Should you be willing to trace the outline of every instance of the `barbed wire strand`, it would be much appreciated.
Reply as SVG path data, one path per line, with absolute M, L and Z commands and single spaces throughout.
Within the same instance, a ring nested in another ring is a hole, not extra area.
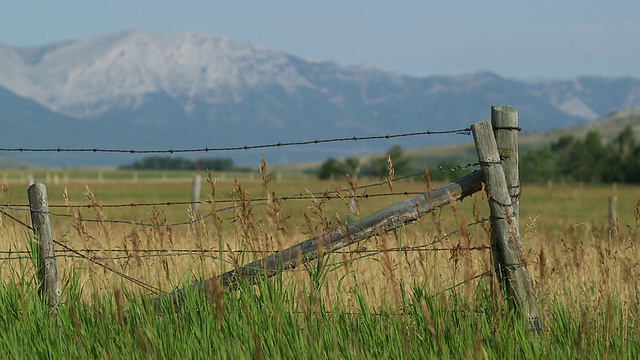
M 237 199 L 219 199 L 215 200 L 183 201 L 163 201 L 134 203 L 94 204 L 70 205 L 54 204 L 49 204 L 49 208 L 93 208 L 97 207 L 104 208 L 115 208 L 128 207 L 133 208 L 137 207 L 162 206 L 174 206 L 200 204 L 224 203 L 237 202 Z M 379 187 L 388 184 L 389 180 L 385 179 L 377 182 L 355 187 L 353 189 L 345 187 L 339 189 L 311 192 L 304 192 L 278 197 L 281 200 L 307 200 L 312 199 L 312 195 L 316 198 L 323 196 L 328 197 L 343 191 L 360 190 L 375 187 Z M 436 169 L 432 169 L 395 178 L 393 178 L 393 182 L 401 181 L 425 175 L 426 171 L 430 173 L 439 172 L 452 172 L 469 169 L 481 165 L 478 162 L 444 168 L 440 166 Z M 358 195 L 363 198 L 372 197 L 415 194 L 407 192 L 400 192 L 396 193 L 374 194 L 368 194 Z M 1 208 L 16 210 L 21 210 L 17 208 L 28 208 L 29 204 L 8 204 Z M 262 198 L 248 199 L 253 202 L 265 201 L 269 198 Z M 337 196 L 330 199 L 341 199 Z M 355 197 L 350 195 L 349 197 Z
M 121 256 L 95 256 L 90 258 L 97 261 L 104 261 L 102 260 L 112 261 L 129 260 L 139 258 L 176 258 L 189 256 L 193 257 L 195 256 L 208 258 L 224 262 L 230 265 L 234 265 L 233 261 L 226 260 L 216 256 L 203 253 L 189 252 L 166 252 L 168 253 L 146 254 L 140 254 Z M 55 258 L 80 259 L 86 259 L 87 257 L 78 255 L 72 253 L 56 251 Z M 0 257 L 0 260 L 10 261 L 11 260 L 22 260 L 31 259 L 31 257 L 26 255 L 22 255 L 18 256 L 12 256 Z M 105 250 L 97 250 L 83 249 L 82 252 L 110 252 Z
M 148 258 L 165 257 L 170 258 L 189 257 L 204 257 L 222 261 L 233 266 L 233 262 L 220 258 L 221 257 L 208 254 L 213 253 L 244 254 L 268 254 L 271 252 L 260 250 L 239 250 L 217 249 L 206 250 L 186 249 L 169 251 L 165 250 L 122 250 L 86 249 L 82 249 L 81 252 L 92 252 L 96 253 L 103 252 L 111 253 L 126 252 L 134 252 L 134 255 L 129 254 L 125 256 L 115 256 L 91 257 L 95 260 L 126 260 L 136 258 Z M 384 252 L 427 252 L 450 251 L 472 251 L 489 250 L 490 246 L 473 246 L 471 247 L 437 248 L 429 248 L 423 249 L 407 247 L 394 249 L 388 249 Z M 27 250 L 17 250 L 13 251 L 0 251 L 4 257 L 0 257 L 0 260 L 18 260 L 31 259 Z M 353 254 L 372 253 L 379 254 L 380 250 L 369 250 L 355 249 L 357 250 L 339 251 L 331 252 L 337 254 Z M 63 249 L 56 251 L 56 257 L 84 259 L 85 258 Z M 16 256 L 11 255 L 16 254 Z
M 94 205 L 93 204 L 77 205 L 56 205 L 50 204 L 49 208 L 93 208 L 97 207 L 106 208 L 126 207 L 149 206 L 162 206 L 204 204 L 210 205 L 214 203 L 238 203 L 240 199 L 222 199 L 220 200 L 186 201 L 170 202 L 138 203 Z M 340 199 L 344 198 L 339 195 L 340 191 L 353 191 L 349 188 L 342 188 L 344 189 L 320 192 L 300 193 L 279 198 L 281 200 L 307 200 L 320 198 L 330 200 Z M 141 221 L 97 219 L 81 219 L 82 222 L 91 223 L 100 223 L 123 224 L 135 226 L 152 227 L 158 225 Z M 390 192 L 392 193 L 374 194 L 350 195 L 345 198 L 369 199 L 367 198 L 404 195 L 405 196 L 421 194 L 425 192 Z M 190 220 L 179 222 L 166 224 L 162 224 L 162 226 L 174 227 L 187 225 L 191 225 L 204 220 L 212 216 L 212 212 Z M 32 211 L 32 209 L 28 209 L 29 205 L 23 204 L 15 204 L 11 206 L 1 205 L 0 209 L 23 211 Z M 450 168 L 441 168 L 435 171 L 456 171 L 470 168 L 479 165 L 479 163 L 469 163 L 466 165 L 461 165 Z M 388 183 L 388 180 L 378 182 L 354 188 L 354 190 L 359 190 L 376 186 L 382 186 Z M 252 206 L 264 206 L 268 205 L 268 198 L 249 199 L 250 202 L 262 201 L 262 203 L 256 204 Z M 415 173 L 394 179 L 394 181 L 405 180 L 417 176 L 424 175 L 424 173 Z M 233 210 L 243 205 L 235 205 L 215 210 L 216 213 Z M 51 216 L 72 218 L 74 216 L 70 214 L 55 213 L 48 211 L 47 214 Z M 339 194 L 334 197 L 333 194 Z
M 170 206 L 193 205 L 193 204 L 206 205 L 245 202 L 263 202 L 276 199 L 285 201 L 290 200 L 311 200 L 315 199 L 326 200 L 335 200 L 344 198 L 335 194 L 339 193 L 333 189 L 332 193 L 327 192 L 309 193 L 306 195 L 300 195 L 268 198 L 262 197 L 243 200 L 239 199 L 203 200 L 195 201 L 184 201 L 166 202 L 144 203 L 114 204 L 107 205 L 97 204 L 73 205 L 49 205 L 50 208 L 87 209 L 98 208 L 115 208 L 132 207 L 130 208 L 152 206 L 156 207 L 163 206 Z M 348 195 L 347 198 L 364 199 L 380 197 L 405 196 L 423 194 L 425 191 L 398 191 L 376 194 Z M 0 205 L 0 208 L 4 209 L 20 211 L 30 211 L 27 205 L 18 204 L 16 205 L 12 204 L 10 205 Z M 56 216 L 61 215 L 51 212 L 47 212 L 51 215 Z M 253 204 L 254 207 L 261 204 Z M 69 214 L 62 214 L 66 216 Z
M 188 252 L 164 254 L 153 254 L 98 258 L 100 257 L 89 257 L 72 248 L 58 241 L 52 240 L 55 244 L 61 247 L 66 251 L 73 254 L 56 255 L 56 257 L 76 258 L 87 260 L 96 265 L 100 266 L 109 271 L 157 295 L 163 294 L 162 290 L 132 277 L 107 265 L 101 263 L 99 260 L 117 260 L 130 259 L 138 257 L 162 257 L 192 256 L 196 255 L 209 257 L 230 264 L 234 263 L 215 256 L 207 256 L 202 254 L 201 250 L 199 255 L 196 251 Z M 382 250 L 371 250 L 368 254 L 344 261 L 326 264 L 334 270 L 339 267 L 360 260 L 381 254 L 385 252 L 402 252 L 424 250 L 436 251 L 453 250 L 483 250 L 491 247 L 480 247 L 441 249 L 427 249 L 449 238 L 462 230 L 462 227 L 451 232 L 428 244 L 409 247 L 399 247 Z M 21 220 L 1 210 L 0 213 L 6 216 L 34 232 L 34 228 Z M 491 271 L 477 275 L 442 291 L 449 291 L 471 280 L 491 274 Z M 490 219 L 484 218 L 467 224 L 466 228 L 474 226 L 489 220 Z M 30 255 L 29 256 L 14 257 L 0 258 L 2 260 L 31 259 Z M 357 249 L 353 251 L 342 251 L 333 253 L 362 253 L 363 251 Z M 302 271 L 308 271 L 305 269 L 289 269 L 285 272 Z M 225 252 L 232 252 L 228 250 Z
M 430 296 L 429 295 L 429 299 L 434 299 L 439 296 L 445 293 L 453 290 L 472 281 L 492 274 L 492 271 L 486 271 L 486 272 L 479 274 L 464 280 L 451 286 L 440 291 Z M 392 315 L 396 316 L 403 315 L 405 311 L 405 307 L 400 307 L 392 311 Z M 388 316 L 388 314 L 380 314 L 383 316 Z
M 0 152 L 51 152 L 98 153 L 118 153 L 141 154 L 165 154 L 188 153 L 201 153 L 260 149 L 293 146 L 309 145 L 339 142 L 388 139 L 427 135 L 444 135 L 448 134 L 461 135 L 471 135 L 471 128 L 441 131 L 424 131 L 396 134 L 356 137 L 357 136 L 302 141 L 282 142 L 267 144 L 223 147 L 211 148 L 207 147 L 203 148 L 179 149 L 151 150 L 119 149 L 83 148 L 0 148 Z
M 399 252 L 403 252 L 410 249 L 413 250 L 423 249 L 424 250 L 441 242 L 449 238 L 457 233 L 462 231 L 462 228 L 459 228 L 444 235 L 438 239 L 432 242 L 427 244 L 409 247 L 397 247 L 384 250 L 372 250 L 366 254 L 355 258 L 339 262 L 333 264 L 334 269 L 342 265 L 351 263 L 360 260 L 378 255 L 382 253 L 392 251 Z M 481 219 L 467 224 L 466 227 L 467 228 L 483 223 L 489 220 L 488 218 L 483 218 Z M 489 249 L 491 247 L 485 247 Z M 484 247 L 481 249 L 485 249 Z
M 452 290 L 458 287 L 463 285 L 472 280 L 473 280 L 487 276 L 492 274 L 492 271 L 486 271 L 486 272 L 479 274 L 460 282 L 441 291 L 431 296 L 431 298 L 433 298 L 440 295 L 444 293 Z
M 201 152 L 245 150 L 289 146 L 305 145 L 346 141 L 385 139 L 422 135 L 453 134 L 470 135 L 470 128 L 465 129 L 445 131 L 428 131 L 379 136 L 340 138 L 295 142 L 290 142 L 236 147 L 154 150 L 101 149 L 97 148 L 88 149 L 76 148 L 67 149 L 63 148 L 0 148 L 0 152 L 75 152 L 147 154 Z M 162 290 L 138 280 L 99 262 L 99 260 L 111 260 L 130 259 L 132 256 L 108 257 L 103 258 L 95 257 L 89 257 L 59 241 L 53 240 L 55 244 L 61 247 L 70 254 L 56 256 L 85 259 L 147 290 L 159 295 Z M 377 255 L 384 252 L 393 251 L 405 252 L 410 251 L 423 251 L 462 230 L 458 229 L 429 244 L 412 247 L 401 247 L 383 250 L 371 250 L 368 254 L 348 260 L 351 262 Z M 212 204 L 214 201 L 185 202 L 176 202 L 100 205 L 100 207 L 112 207 L 159 206 L 182 205 L 198 203 Z M 345 191 L 359 190 L 386 184 L 389 180 L 353 188 L 337 189 L 315 194 L 328 198 L 338 199 L 343 197 L 330 195 Z M 126 220 L 114 220 L 82 219 L 87 222 L 99 222 L 122 223 L 134 225 L 154 226 L 156 224 L 147 224 Z M 194 252 L 174 253 L 136 255 L 140 257 L 181 256 L 188 256 L 199 255 Z M 410 195 L 409 191 L 404 193 L 352 195 L 348 198 L 365 198 L 377 196 Z M 308 194 L 301 193 L 296 195 L 285 196 L 280 200 L 293 200 L 314 198 Z M 1 213 L 34 232 L 33 227 L 4 211 L 0 210 Z M 209 215 L 184 222 L 166 225 L 173 226 L 191 224 L 202 220 L 211 215 Z M 455 171 L 464 169 L 466 167 L 459 166 L 452 168 L 440 168 L 430 171 Z M 397 181 L 414 177 L 425 173 L 419 173 L 393 179 Z M 46 212 L 53 216 L 73 217 L 74 215 Z M 201 250 L 199 256 L 205 256 L 222 261 L 230 262 L 215 256 L 204 255 Z M 470 280 L 485 275 L 485 273 L 455 285 L 451 289 L 461 285 Z M 335 267 L 342 265 L 347 262 L 340 262 L 327 265 Z M 91 205 L 65 206 L 63 207 L 92 207 Z M 483 219 L 474 223 L 466 224 L 472 226 L 487 220 Z M 6 206 L 2 209 L 13 210 L 22 210 Z M 365 251 L 355 249 L 352 253 L 361 253 Z M 446 249 L 427 249 L 431 251 L 443 251 Z M 468 248 L 478 250 L 487 247 Z M 251 201 L 263 201 L 267 199 L 256 199 Z M 227 207 L 226 210 L 235 208 L 238 206 Z M 479 164 L 468 164 L 467 167 L 474 166 Z M 22 259 L 31 259 L 27 255 Z M 16 259 L 19 257 L 9 257 L 8 259 Z M 232 199 L 227 201 L 238 202 Z
M 458 283 L 434 294 L 428 297 L 431 299 L 435 298 L 445 293 L 463 285 L 469 282 L 492 274 L 491 270 L 486 272 L 479 274 Z M 391 316 L 405 316 L 405 307 L 401 307 L 393 310 L 389 310 L 386 312 L 381 312 L 369 313 L 368 316 L 378 317 L 382 317 L 387 318 Z M 361 313 L 355 312 L 340 312 L 341 315 L 358 315 Z M 304 314 L 304 312 L 298 311 L 293 312 L 299 314 Z M 330 310 L 325 313 L 328 314 L 333 314 Z
M 83 254 L 76 250 L 69 247 L 63 243 L 54 239 L 53 238 L 53 243 L 76 255 L 117 275 L 131 282 L 140 287 L 157 295 L 160 295 L 164 293 L 161 289 L 145 283 L 126 274 L 110 267 L 110 266 L 101 263 Z M 1 210 L 0 211 L 2 214 L 17 222 L 31 231 L 35 231 L 35 229 L 21 220 Z

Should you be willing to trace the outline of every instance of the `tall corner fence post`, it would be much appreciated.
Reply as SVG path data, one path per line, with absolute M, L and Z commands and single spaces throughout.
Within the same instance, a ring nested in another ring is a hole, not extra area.
M 485 190 L 488 199 L 491 217 L 491 239 L 495 272 L 500 283 L 504 285 L 508 299 L 513 308 L 528 319 L 531 331 L 536 334 L 540 334 L 542 329 L 532 285 L 523 255 L 518 225 L 519 225 L 517 207 L 512 206 L 519 198 L 519 187 L 518 170 L 511 168 L 518 163 L 517 159 L 513 159 L 514 150 L 517 146 L 517 136 L 510 146 L 506 140 L 502 139 L 500 145 L 503 149 L 503 157 L 499 152 L 491 120 L 484 120 L 471 126 L 475 145 L 484 178 Z M 509 107 L 495 107 L 497 114 L 505 110 L 509 115 L 503 118 L 517 119 L 517 115 L 511 115 L 516 111 Z M 517 125 L 512 124 L 504 126 L 496 126 L 495 131 L 517 129 Z M 505 175 L 505 166 L 509 167 L 509 184 Z M 503 161 L 505 154 L 513 158 L 507 162 Z
M 57 273 L 57 269 L 48 203 L 46 188 L 44 184 L 36 183 L 28 187 L 28 196 L 31 218 L 35 234 L 38 240 L 38 264 L 39 292 L 53 312 L 56 313 L 56 305 L 59 303 L 61 295 L 61 289 Z
M 519 170 L 519 149 L 518 134 L 520 130 L 519 124 L 518 113 L 512 106 L 491 106 L 491 121 L 498 150 L 501 160 L 513 213 L 513 223 L 515 238 L 522 260 L 522 241 L 519 230 L 520 226 L 519 209 L 519 203 L 522 193 Z M 535 315 L 529 319 L 533 328 L 538 333 L 542 332 L 542 327 L 537 308 L 537 303 L 530 274 L 526 268 L 526 263 L 524 261 L 524 272 L 525 284 L 528 297 L 528 305 L 530 309 L 530 315 Z
M 512 106 L 491 106 L 491 121 L 496 142 L 506 180 L 507 187 L 514 213 L 514 224 L 519 230 L 519 200 L 521 192 L 519 170 L 519 159 L 518 132 L 520 129 L 518 123 L 518 113 Z

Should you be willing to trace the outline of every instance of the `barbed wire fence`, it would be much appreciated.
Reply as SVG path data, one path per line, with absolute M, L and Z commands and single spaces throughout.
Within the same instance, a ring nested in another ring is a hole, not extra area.
M 369 140 L 385 140 L 402 137 L 449 134 L 470 135 L 472 128 L 443 131 L 424 131 L 389 135 L 323 139 L 307 141 L 295 141 L 255 145 L 235 146 L 231 147 L 151 150 L 82 148 L 0 148 L 0 152 L 48 152 L 156 154 L 201 153 L 247 150 L 294 146 L 303 146 L 337 142 Z M 424 176 L 436 172 L 451 172 L 471 169 L 485 164 L 478 162 L 450 167 L 440 167 L 393 179 L 393 170 L 390 163 L 389 177 L 385 180 L 349 188 L 334 189 L 321 192 L 304 192 L 278 197 L 279 201 L 355 199 L 359 200 L 379 197 L 418 196 L 425 192 L 394 192 L 392 187 L 390 192 L 375 194 L 357 194 L 357 191 L 388 185 L 392 182 L 397 182 Z M 381 249 L 360 249 L 332 250 L 336 253 L 352 255 L 346 259 L 325 264 L 328 268 L 337 268 L 346 264 L 374 257 L 387 252 L 409 253 L 413 252 L 466 251 L 487 251 L 493 248 L 487 245 L 472 246 L 438 247 L 437 245 L 457 234 L 476 226 L 486 224 L 491 218 L 482 218 L 475 221 L 462 224 L 456 229 L 424 245 L 400 246 Z M 95 249 L 87 248 L 80 250 L 73 249 L 62 241 L 52 240 L 58 248 L 55 257 L 87 261 L 126 280 L 155 295 L 168 295 L 159 288 L 134 278 L 121 271 L 114 268 L 113 262 L 132 259 L 129 249 L 111 249 L 104 256 L 104 249 Z M 233 199 L 215 199 L 217 200 L 179 201 L 161 201 L 149 202 L 72 205 L 48 205 L 49 209 L 64 208 L 68 210 L 97 208 L 101 209 L 118 208 L 157 207 L 230 204 L 204 215 L 193 213 L 188 221 L 160 224 L 165 227 L 193 226 L 219 213 L 240 209 L 244 204 L 238 203 L 246 200 Z M 174 249 L 169 250 L 165 249 L 136 249 L 135 258 L 174 258 L 198 256 L 226 263 L 237 268 L 236 260 L 226 260 L 223 255 L 266 254 L 261 250 L 221 248 L 209 249 Z M 8 203 L 0 206 L 0 213 L 30 231 L 35 231 L 34 227 L 12 215 L 11 212 L 41 212 L 51 217 L 70 218 L 83 223 L 118 224 L 153 228 L 159 225 L 153 222 L 134 221 L 129 219 L 83 218 L 73 214 L 33 209 L 29 204 Z M 0 251 L 0 261 L 32 260 L 32 253 L 27 250 Z M 491 274 L 490 270 L 470 277 L 446 289 L 448 291 Z M 247 200 L 253 206 L 267 206 L 274 200 L 270 196 Z M 303 268 L 293 266 L 283 271 L 307 271 Z M 265 269 L 252 268 L 249 264 L 242 267 L 246 269 L 260 271 Z
M 158 149 L 154 150 L 134 149 L 116 149 L 94 148 L 65 148 L 61 147 L 55 148 L 0 148 L 0 152 L 18 152 L 22 153 L 31 152 L 38 152 L 59 153 L 64 152 L 87 153 L 117 153 L 140 154 L 164 154 L 197 153 L 222 152 L 231 151 L 264 149 L 308 145 L 315 145 L 340 142 L 360 141 L 371 140 L 386 140 L 398 138 L 429 135 L 451 135 L 453 134 L 471 136 L 471 128 L 465 128 L 463 129 L 436 131 L 421 131 L 408 133 L 367 136 L 339 137 L 335 138 L 300 141 L 281 142 L 265 144 L 249 145 L 225 147 L 215 147 L 172 149 Z
M 211 148 L 172 149 L 156 150 L 82 148 L 0 148 L 0 152 L 59 152 L 152 154 L 204 153 L 213 152 L 261 149 L 279 147 L 313 145 L 337 142 L 390 139 L 413 136 L 453 134 L 462 135 L 470 135 L 470 128 L 442 131 L 426 131 L 377 136 L 349 137 L 293 142 L 282 142 L 267 144 Z M 231 211 L 239 207 L 237 199 L 221 199 L 217 200 L 149 202 L 131 203 L 99 204 L 100 209 L 116 208 L 157 207 L 203 204 L 233 204 L 214 211 L 219 212 Z M 303 192 L 279 197 L 280 201 L 295 200 L 309 200 L 314 199 L 329 200 L 340 199 L 339 191 L 357 191 L 387 185 L 390 179 L 350 188 L 329 190 L 322 192 Z M 212 253 L 219 254 L 229 253 L 238 254 L 256 252 L 256 250 L 236 250 L 224 249 L 202 250 L 184 249 L 172 252 L 147 249 L 145 254 L 137 255 L 139 257 L 171 257 L 192 256 L 196 252 L 201 256 L 207 256 L 217 260 L 223 260 L 217 256 L 207 255 Z M 108 267 L 95 261 L 113 261 L 129 259 L 129 256 L 90 257 L 64 245 L 58 242 L 59 249 L 56 256 L 89 260 L 104 268 Z M 126 219 L 83 219 L 79 221 L 90 223 L 126 224 L 136 226 L 152 227 L 157 224 Z M 31 211 L 29 204 L 8 204 L 0 206 L 2 214 L 20 223 L 33 232 L 33 228 L 7 213 L 7 211 Z M 349 195 L 354 199 L 367 199 L 376 197 L 416 195 L 420 192 L 405 192 L 375 194 Z M 5 251 L 0 253 L 4 255 L 0 260 L 22 260 L 30 258 L 29 251 Z M 477 167 L 479 163 L 468 164 L 445 168 L 440 166 L 427 172 L 431 173 L 460 171 Z M 192 225 L 211 217 L 211 213 L 195 217 L 187 221 L 165 224 L 166 228 L 187 225 Z M 75 205 L 71 204 L 62 205 L 50 204 L 48 208 L 95 208 L 96 204 Z M 452 249 L 429 249 L 404 247 L 388 249 L 385 251 L 443 251 Z M 395 182 L 424 176 L 424 172 L 393 178 Z M 254 206 L 267 206 L 269 199 L 265 198 L 250 199 Z M 58 213 L 49 211 L 46 215 L 54 217 L 72 218 L 76 215 L 66 213 Z M 98 252 L 98 250 L 83 249 L 83 253 Z M 381 252 L 374 251 L 363 257 L 370 257 Z M 110 250 L 111 254 L 119 250 Z
M 234 210 L 242 206 L 237 204 L 239 199 L 216 199 L 214 200 L 182 201 L 172 201 L 128 203 L 86 204 L 79 205 L 69 204 L 49 204 L 48 208 L 77 209 L 89 209 L 98 207 L 102 209 L 113 208 L 165 207 L 189 205 L 233 204 L 214 210 L 219 213 Z M 278 197 L 279 201 L 314 200 L 337 200 L 345 198 L 340 193 L 358 191 L 383 186 L 389 184 L 389 179 L 359 186 L 315 192 L 304 192 Z M 349 198 L 358 200 L 382 197 L 407 196 L 420 194 L 424 191 L 397 191 L 373 194 L 364 193 L 359 195 L 354 193 L 348 195 Z M 152 227 L 156 224 L 124 219 L 86 219 L 82 218 L 81 222 L 94 223 L 127 224 L 137 226 Z M 431 174 L 439 172 L 452 172 L 476 168 L 480 164 L 476 162 L 447 168 L 440 167 L 425 171 Z M 6 210 L 28 212 L 32 210 L 29 204 L 10 204 L 0 205 L 0 210 Z M 167 224 L 163 226 L 172 227 L 191 225 L 211 217 L 211 213 L 186 221 Z M 262 197 L 247 199 L 254 206 L 267 206 L 272 198 Z M 425 176 L 425 172 L 393 178 L 393 182 L 398 182 Z M 53 217 L 74 218 L 74 214 L 49 212 L 46 214 Z

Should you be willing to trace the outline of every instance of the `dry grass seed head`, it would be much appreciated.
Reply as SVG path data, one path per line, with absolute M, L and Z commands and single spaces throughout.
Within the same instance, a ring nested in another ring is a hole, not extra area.
M 389 235 L 383 232 L 379 235 L 380 241 L 381 260 L 383 275 L 387 280 L 387 289 L 391 290 L 395 297 L 396 302 L 399 302 L 401 298 L 400 287 L 397 281 L 396 271 L 397 269 L 397 265 L 394 261 L 391 255 L 390 248 L 388 245 L 389 239 Z
M 360 212 L 359 201 L 357 193 L 357 176 L 351 176 L 350 174 L 346 174 L 347 179 L 349 187 L 349 192 L 350 200 L 349 205 L 351 213 L 360 219 Z
M 431 191 L 432 187 L 432 181 L 429 169 L 427 168 L 426 167 L 424 172 L 423 179 L 423 180 L 426 186 L 426 189 L 429 193 Z
M 210 186 L 211 190 L 210 197 L 210 203 L 214 203 L 215 202 L 216 194 L 217 184 L 220 179 L 219 177 L 213 177 L 213 173 L 209 170 L 207 170 L 207 182 Z
M 312 205 L 308 208 L 312 209 L 319 218 L 320 226 L 320 231 L 323 233 L 330 231 L 332 227 L 330 219 L 326 215 L 324 209 L 329 197 L 328 195 L 328 191 L 319 199 L 315 197 L 315 195 L 308 190 L 307 191 L 310 196 L 311 200 L 310 200 Z
M 95 195 L 91 190 L 88 185 L 85 185 L 85 197 L 89 202 L 90 208 L 95 216 L 99 226 L 99 230 L 100 230 L 107 241 L 111 238 L 110 229 L 110 225 L 107 220 L 107 216 L 104 210 L 102 205 Z
M 232 192 L 232 197 L 238 202 L 235 207 L 234 219 L 240 231 L 241 239 L 243 246 L 251 250 L 256 250 L 254 242 L 255 236 L 255 232 L 253 217 L 253 207 L 250 196 L 249 191 L 244 188 L 239 182 L 236 177 L 234 180 L 234 188 Z
M 263 191 L 262 195 L 264 198 L 268 192 L 268 185 L 272 178 L 272 174 L 267 174 L 267 165 L 266 160 L 264 155 L 262 155 L 260 167 L 260 171 L 261 181 Z
M 547 270 L 547 262 L 548 262 L 546 253 L 543 246 L 541 244 L 540 247 L 538 260 L 539 272 L 539 282 L 541 283 L 545 283 Z
M 267 216 L 271 229 L 276 231 L 271 231 L 272 235 L 274 232 L 277 234 L 276 239 L 278 248 L 283 248 L 283 238 L 288 237 L 290 233 L 287 226 L 287 220 L 291 218 L 291 215 L 285 215 L 282 209 L 282 200 L 275 195 L 275 192 L 269 195 L 267 202 Z
M 131 230 L 127 236 L 125 236 L 123 245 L 125 250 L 125 252 L 128 258 L 126 262 L 128 264 L 130 258 L 133 258 L 138 266 L 141 267 L 142 265 L 142 260 L 140 256 L 141 252 L 140 243 L 140 236 L 136 230 Z M 131 251 L 127 244 L 131 242 L 132 248 Z
M 393 193 L 393 180 L 395 172 L 393 165 L 393 163 L 390 155 L 388 155 L 387 161 L 387 165 L 388 175 L 386 179 L 389 188 L 391 193 Z

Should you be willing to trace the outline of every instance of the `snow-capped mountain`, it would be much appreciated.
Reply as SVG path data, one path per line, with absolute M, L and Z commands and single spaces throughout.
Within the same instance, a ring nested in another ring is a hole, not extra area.
M 0 122 L 12 125 L 10 133 L 3 131 L 0 139 L 5 146 L 34 147 L 42 146 L 71 147 L 75 146 L 145 148 L 213 147 L 318 139 L 328 137 L 361 136 L 428 130 L 444 130 L 460 128 L 487 117 L 491 105 L 510 104 L 520 111 L 521 126 L 528 131 L 563 127 L 590 120 L 619 109 L 640 104 L 640 79 L 584 77 L 570 80 L 528 80 L 508 79 L 489 72 L 450 76 L 411 77 L 384 71 L 368 65 L 344 67 L 328 61 L 312 61 L 274 49 L 221 37 L 192 33 L 154 34 L 143 31 L 126 31 L 108 35 L 27 48 L 0 45 Z M 361 142 L 314 149 L 301 149 L 287 153 L 275 153 L 273 161 L 320 160 L 329 156 L 342 156 L 383 151 L 393 144 Z M 88 163 L 122 163 L 122 157 L 97 158 L 55 157 L 61 165 Z M 423 146 L 454 141 L 450 139 L 412 138 L 402 145 Z M 227 153 L 210 156 L 231 156 L 242 162 L 241 155 L 252 159 L 261 155 Z

